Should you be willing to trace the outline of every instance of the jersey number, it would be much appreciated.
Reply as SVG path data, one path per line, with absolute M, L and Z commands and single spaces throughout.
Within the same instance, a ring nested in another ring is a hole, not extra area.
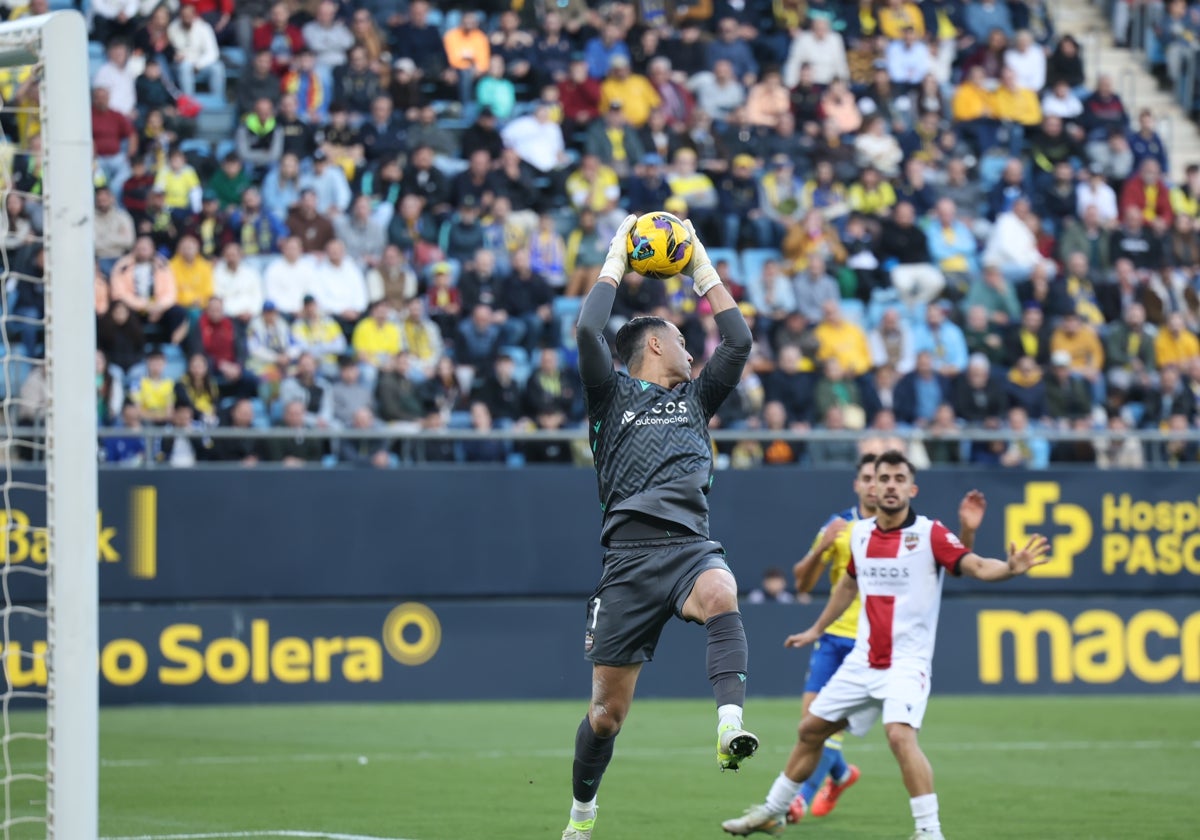
M 601 606 L 601 599 L 599 597 L 592 599 L 592 617 L 589 629 L 596 630 L 598 618 Z

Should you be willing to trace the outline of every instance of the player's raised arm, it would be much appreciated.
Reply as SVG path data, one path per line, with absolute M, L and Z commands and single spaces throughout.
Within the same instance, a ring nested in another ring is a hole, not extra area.
M 810 628 L 800 633 L 788 636 L 784 643 L 786 647 L 801 648 L 818 640 L 826 629 L 850 606 L 858 592 L 857 580 L 850 574 L 846 574 L 835 586 L 825 607 L 818 619 Z
M 637 217 L 631 214 L 624 219 L 610 242 L 610 247 L 597 282 L 584 300 L 576 326 L 576 336 L 579 353 L 579 370 L 583 384 L 590 387 L 602 384 L 613 374 L 612 357 L 603 331 L 610 317 L 617 287 L 628 271 L 628 237 Z
M 685 220 L 685 225 L 692 237 L 693 249 L 692 258 L 682 273 L 692 277 L 696 294 L 709 302 L 722 340 L 705 366 L 701 376 L 703 381 L 700 392 L 709 416 L 715 413 L 725 398 L 739 384 L 743 370 L 749 358 L 753 342 L 752 333 L 730 292 L 723 284 L 690 220 Z
M 964 496 L 958 509 L 959 525 L 959 537 L 963 546 L 968 549 L 973 549 L 976 533 L 982 522 L 986 509 L 986 499 L 983 493 L 973 489 Z
M 805 593 L 810 592 L 821 575 L 821 561 L 825 556 L 826 552 L 832 547 L 838 536 L 849 524 L 839 517 L 835 517 L 825 525 L 804 557 L 794 565 L 793 572 L 798 592 Z
M 1008 558 L 1004 560 L 982 557 L 972 552 L 964 556 L 960 562 L 960 570 L 962 574 L 979 580 L 991 582 L 1001 582 L 1026 573 L 1032 568 L 1048 562 L 1050 545 L 1047 539 L 1039 534 L 1035 534 L 1029 540 L 1025 547 L 1018 550 L 1015 543 L 1010 544 Z

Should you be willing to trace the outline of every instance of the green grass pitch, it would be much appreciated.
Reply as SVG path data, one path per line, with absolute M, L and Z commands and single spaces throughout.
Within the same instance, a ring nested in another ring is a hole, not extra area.
M 106 709 L 101 716 L 101 832 L 104 837 L 156 838 L 198 834 L 215 837 L 343 835 L 418 840 L 533 840 L 558 838 L 565 823 L 574 730 L 584 708 L 580 702 L 253 706 Z M 1200 837 L 1197 785 L 1200 780 L 1200 720 L 1195 696 L 1137 697 L 969 698 L 933 697 L 922 740 L 935 768 L 944 829 L 951 840 L 1018 838 L 1095 838 L 1167 840 Z M 747 720 L 764 746 L 740 774 L 720 773 L 714 765 L 715 717 L 710 701 L 637 701 L 601 790 L 595 840 L 723 838 L 718 823 L 763 797 L 793 740 L 797 702 L 750 699 Z M 906 838 L 912 832 L 906 796 L 879 729 L 865 739 L 847 738 L 847 756 L 865 772 L 832 816 L 789 828 L 790 838 Z M 14 813 L 40 807 L 42 793 L 25 784 L 12 785 Z M 37 746 L 16 742 L 11 746 L 17 770 L 32 768 Z M 37 727 L 38 717 L 18 713 L 14 728 Z

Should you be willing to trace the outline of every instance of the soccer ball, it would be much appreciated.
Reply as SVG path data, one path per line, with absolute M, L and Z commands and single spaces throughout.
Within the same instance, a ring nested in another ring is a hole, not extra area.
M 636 221 L 629 235 L 628 249 L 630 266 L 632 270 L 644 276 L 665 279 L 678 275 L 692 258 L 692 242 L 690 233 L 679 218 L 662 210 L 642 215 Z

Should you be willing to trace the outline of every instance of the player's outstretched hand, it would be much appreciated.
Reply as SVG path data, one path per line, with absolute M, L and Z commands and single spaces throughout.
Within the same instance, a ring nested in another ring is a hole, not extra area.
M 1025 574 L 1032 568 L 1049 562 L 1050 543 L 1045 537 L 1039 534 L 1034 534 L 1023 549 L 1018 551 L 1015 542 L 1010 544 L 1008 563 L 1010 571 L 1015 575 Z
M 692 242 L 692 257 L 683 270 L 684 275 L 692 277 L 696 294 L 702 298 L 711 289 L 722 282 L 720 278 L 712 264 L 705 247 L 696 232 L 692 223 L 689 218 L 683 222 L 690 235 Z
M 983 493 L 973 489 L 963 497 L 958 510 L 959 521 L 962 528 L 974 531 L 980 527 L 987 507 L 986 499 Z
M 610 242 L 610 246 L 602 268 L 599 275 L 600 278 L 609 278 L 618 285 L 629 271 L 628 254 L 628 238 L 637 218 L 634 214 L 630 214 L 622 221 Z
M 820 635 L 815 629 L 811 628 L 800 633 L 789 635 L 784 642 L 785 647 L 790 648 L 802 648 L 811 644 L 817 641 Z

